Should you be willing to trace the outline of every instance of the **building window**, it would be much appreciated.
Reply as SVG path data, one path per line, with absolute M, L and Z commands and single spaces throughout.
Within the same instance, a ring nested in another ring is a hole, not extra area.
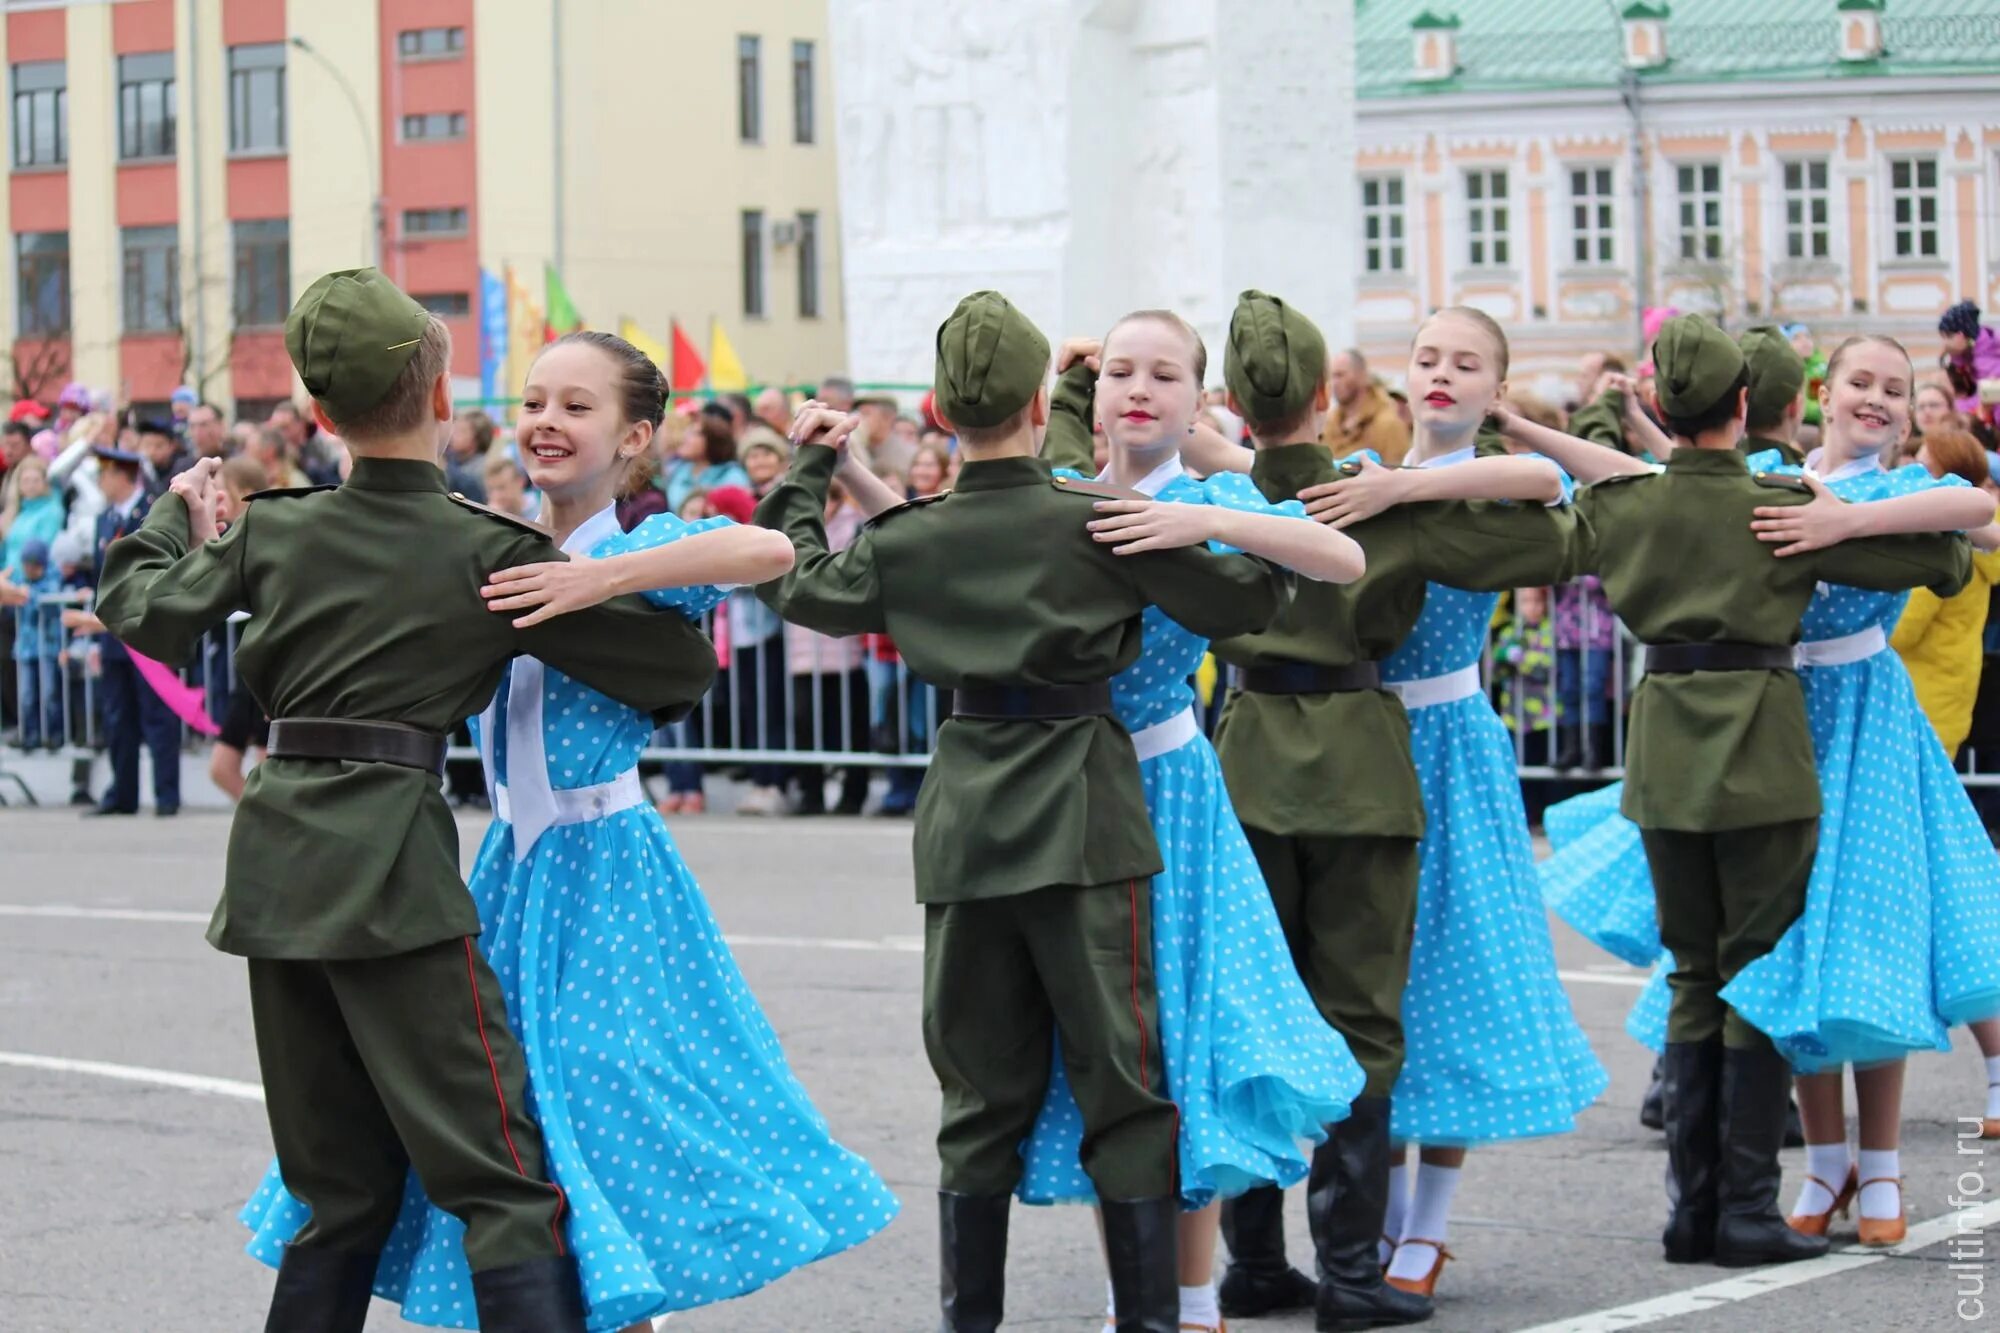
M 1891 183 L 1893 254 L 1898 259 L 1936 259 L 1940 254 L 1938 169 L 1935 158 L 1897 158 L 1890 161 Z
M 402 137 L 405 142 L 439 141 L 463 139 L 466 133 L 466 114 L 461 112 L 407 115 L 402 118 Z
M 796 144 L 813 144 L 815 140 L 814 46 L 811 41 L 793 41 L 792 50 L 792 66 L 795 122 L 794 136 Z
M 285 46 L 281 43 L 234 46 L 229 49 L 230 149 L 232 153 L 274 153 L 286 150 L 286 73 Z
M 801 318 L 812 319 L 820 316 L 820 271 L 818 249 L 818 212 L 800 212 L 797 223 L 797 244 L 799 295 L 799 314 Z
M 1826 259 L 1830 255 L 1828 162 L 1823 160 L 1788 161 L 1783 164 L 1783 197 L 1785 212 L 1786 256 L 1792 260 Z
M 66 67 L 63 61 L 22 62 L 12 66 L 12 118 L 14 139 L 13 164 L 16 168 L 57 166 L 67 162 L 66 89 Z
M 470 316 L 471 311 L 471 298 L 468 292 L 413 293 L 413 298 L 429 312 L 442 318 L 458 318 Z
M 462 57 L 465 43 L 465 29 L 461 27 L 438 27 L 403 31 L 398 33 L 398 55 L 404 60 L 444 59 Z
M 1400 273 L 1406 270 L 1404 191 L 1402 176 L 1366 177 L 1361 183 L 1364 259 L 1364 270 L 1370 273 Z
M 741 213 L 742 279 L 743 312 L 748 317 L 763 317 L 766 313 L 764 271 L 764 213 L 759 210 L 746 210 Z
M 242 221 L 234 223 L 235 277 L 235 320 L 238 327 L 269 327 L 282 325 L 291 306 L 289 219 Z
M 163 52 L 118 57 L 120 133 L 120 158 L 126 160 L 172 158 L 176 150 L 176 95 L 173 53 Z
M 407 236 L 427 236 L 431 237 L 462 236 L 469 230 L 468 210 L 462 207 L 408 210 L 402 213 L 402 231 Z
M 739 138 L 742 143 L 761 143 L 761 99 L 760 38 L 753 35 L 742 35 L 738 37 Z
M 48 336 L 66 332 L 70 322 L 70 283 L 69 238 L 66 232 L 18 234 L 16 238 L 17 332 L 20 337 Z
M 1720 261 L 1724 253 L 1722 222 L 1723 202 L 1720 163 L 1698 163 L 1677 166 L 1679 258 L 1684 261 Z
M 1508 174 L 1504 169 L 1468 171 L 1465 176 L 1468 226 L 1468 262 L 1471 267 L 1505 267 L 1510 261 L 1508 189 Z
M 1591 266 L 1609 265 L 1615 262 L 1614 189 L 1614 170 L 1608 166 L 1571 169 L 1569 182 L 1572 224 L 1572 259 L 1575 264 Z
M 179 326 L 178 236 L 175 227 L 125 228 L 122 234 L 123 272 L 123 325 L 126 332 L 171 332 Z

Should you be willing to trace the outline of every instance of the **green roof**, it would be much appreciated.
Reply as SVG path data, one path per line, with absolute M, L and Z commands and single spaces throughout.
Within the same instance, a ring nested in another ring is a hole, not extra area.
M 1426 9 L 1410 22 L 1410 27 L 1414 30 L 1455 30 L 1461 26 L 1461 22 L 1454 12 L 1441 16 L 1432 10 Z
M 1863 63 L 1840 60 L 1840 11 L 1857 0 L 1781 0 L 1674 0 L 1665 25 L 1669 63 L 1639 73 L 1645 84 L 1735 82 L 1751 80 L 1934 74 L 1993 75 L 2000 66 L 2000 8 L 1990 0 L 1899 0 L 1881 9 L 1884 57 Z M 1457 71 L 1450 79 L 1415 80 L 1409 35 L 1419 19 L 1446 7 L 1433 0 L 1356 0 L 1355 58 L 1359 96 L 1438 95 L 1455 92 L 1617 87 L 1623 72 L 1623 31 L 1605 0 L 1449 0 L 1449 15 L 1456 20 Z M 1668 8 L 1639 2 L 1626 8 Z

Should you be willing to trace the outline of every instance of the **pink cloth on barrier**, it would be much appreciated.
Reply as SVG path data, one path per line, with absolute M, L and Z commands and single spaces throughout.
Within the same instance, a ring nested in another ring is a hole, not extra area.
M 143 679 L 181 720 L 200 734 L 213 737 L 219 733 L 219 726 L 208 716 L 204 706 L 204 692 L 202 688 L 185 684 L 171 668 L 128 648 L 129 656 Z

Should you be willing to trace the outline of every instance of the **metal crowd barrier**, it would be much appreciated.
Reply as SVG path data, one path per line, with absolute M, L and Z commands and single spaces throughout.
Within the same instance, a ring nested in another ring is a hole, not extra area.
M 698 791 L 703 773 L 720 769 L 760 786 L 789 787 L 836 775 L 851 784 L 880 773 L 909 790 L 926 765 L 949 699 L 914 676 L 881 638 L 830 639 L 783 623 L 747 590 L 738 590 L 705 620 L 720 659 L 716 684 L 688 719 L 656 733 L 640 760 L 677 792 Z M 1623 774 L 1626 704 L 1640 664 L 1636 644 L 1585 585 L 1541 591 L 1546 603 L 1539 625 L 1516 617 L 1495 623 L 1481 669 L 1489 699 L 1512 732 L 1519 773 L 1524 780 L 1604 780 Z M 13 623 L 8 731 L 0 751 L 0 784 L 26 788 L 6 767 L 32 738 L 36 749 L 87 763 L 105 746 L 96 675 L 88 666 L 91 643 L 59 625 L 63 611 L 87 608 L 89 592 L 75 589 L 3 612 Z M 234 653 L 244 616 L 216 632 L 183 679 L 204 685 L 208 715 L 220 724 L 234 688 Z M 448 753 L 457 773 L 453 789 L 470 796 L 484 787 L 466 774 L 479 757 L 468 732 L 460 732 Z M 1973 788 L 2000 788 L 2000 755 L 1962 754 L 1961 779 Z M 57 651 L 23 657 L 19 644 L 39 632 Z M 33 697 L 43 708 L 39 726 L 24 727 L 22 703 Z M 1559 608 L 1571 632 L 1559 640 L 1555 632 Z M 1204 715 L 1213 723 L 1221 700 L 1211 699 Z

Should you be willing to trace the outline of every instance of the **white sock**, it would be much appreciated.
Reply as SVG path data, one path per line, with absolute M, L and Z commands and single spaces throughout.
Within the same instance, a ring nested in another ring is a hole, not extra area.
M 1436 1247 L 1441 1247 L 1447 1239 L 1450 1208 L 1461 1178 L 1461 1169 L 1420 1162 L 1417 1169 L 1415 1188 L 1408 1213 L 1400 1233 L 1404 1244 L 1398 1249 L 1390 1266 L 1388 1275 L 1400 1278 L 1422 1278 L 1432 1269 L 1437 1257 Z M 1430 1243 L 1412 1245 L 1413 1240 Z
M 1105 1312 L 1105 1333 L 1115 1333 L 1116 1313 L 1115 1288 L 1107 1277 L 1107 1292 Z
M 1806 1174 L 1812 1178 L 1804 1181 L 1793 1210 L 1793 1214 L 1816 1214 L 1828 1212 L 1835 1202 L 1835 1192 L 1844 1186 L 1853 1164 L 1848 1144 L 1844 1141 L 1832 1144 L 1806 1144 Z
M 1217 1329 L 1222 1321 L 1214 1285 L 1210 1282 L 1195 1287 L 1183 1286 L 1179 1287 L 1180 1311 L 1180 1321 L 1183 1327 L 1191 1325 L 1201 1329 Z
M 1383 1225 L 1383 1238 L 1378 1244 L 1380 1264 L 1386 1266 L 1390 1263 L 1394 1250 L 1394 1240 L 1400 1238 L 1409 1204 L 1409 1181 L 1405 1162 L 1397 1161 L 1390 1167 L 1388 1196 Z
M 1988 1083 L 1985 1114 L 1986 1118 L 2000 1118 L 2000 1055 L 1985 1058 L 1986 1079 Z
M 1903 1216 L 1900 1182 L 1899 1152 L 1895 1150 L 1863 1150 L 1859 1154 L 1859 1171 L 1861 1180 L 1877 1182 L 1866 1185 L 1860 1195 L 1861 1216 L 1874 1220 L 1889 1220 Z

